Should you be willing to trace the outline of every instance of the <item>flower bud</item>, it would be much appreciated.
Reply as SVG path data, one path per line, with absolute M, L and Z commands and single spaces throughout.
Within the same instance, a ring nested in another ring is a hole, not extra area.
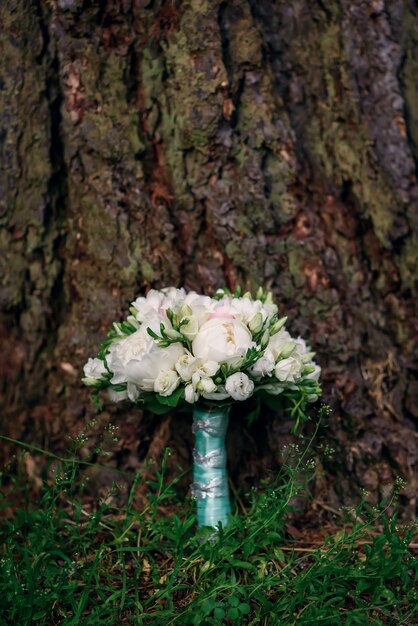
M 81 380 L 85 385 L 94 387 L 98 387 L 101 385 L 101 381 L 100 379 L 86 378 L 82 378 Z
M 269 342 L 270 337 L 270 333 L 269 329 L 266 329 L 263 334 L 260 342 L 261 348 L 264 349 L 266 348 Z
M 188 340 L 193 341 L 197 334 L 199 329 L 198 320 L 194 315 L 189 317 L 185 317 L 181 319 L 180 328 L 182 333 Z
M 196 388 L 199 391 L 205 393 L 212 393 L 217 390 L 216 389 L 216 385 L 211 378 L 207 377 L 203 378 L 197 383 Z
M 178 313 L 180 320 L 185 317 L 190 317 L 192 314 L 192 310 L 190 306 L 186 304 L 183 304 L 180 309 Z
M 181 340 L 183 338 L 181 333 L 173 329 L 165 329 L 165 334 L 168 338 L 176 341 Z
M 311 362 L 314 356 L 315 356 L 315 352 L 308 352 L 302 356 L 302 363 L 306 364 Z
M 114 321 L 113 326 L 114 328 L 117 333 L 118 334 L 122 336 L 124 336 L 124 335 L 123 331 L 122 331 L 119 323 L 115 322 Z
M 279 354 L 280 359 L 285 359 L 289 357 L 294 351 L 296 347 L 295 343 L 293 341 L 289 341 L 291 342 L 286 343 L 280 352 L 280 356 Z
M 185 388 L 185 401 L 192 404 L 196 402 L 197 401 L 199 397 L 199 393 L 194 389 L 193 384 L 187 384 Z
M 288 318 L 285 316 L 274 323 L 270 328 L 270 334 L 271 336 L 276 334 L 277 333 L 282 329 L 286 322 Z
M 129 315 L 126 321 L 131 324 L 134 328 L 138 329 L 140 328 L 140 324 L 137 319 L 133 315 Z
M 248 325 L 249 328 L 253 335 L 259 332 L 260 332 L 263 326 L 263 318 L 262 314 L 259 312 L 254 315 L 254 316 L 250 321 Z

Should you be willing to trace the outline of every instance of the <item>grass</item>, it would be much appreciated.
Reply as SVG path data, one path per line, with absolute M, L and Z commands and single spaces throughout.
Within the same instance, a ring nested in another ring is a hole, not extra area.
M 208 529 L 195 532 L 194 502 L 179 503 L 177 488 L 178 478 L 168 484 L 166 480 L 167 450 L 160 469 L 154 469 L 152 479 L 146 481 L 147 494 L 144 506 L 136 505 L 136 491 L 144 486 L 145 475 L 140 473 L 133 480 L 129 497 L 122 507 L 115 506 L 117 485 L 107 497 L 87 508 L 79 478 L 82 462 L 75 458 L 55 463 L 55 475 L 47 474 L 35 500 L 23 486 L 19 499 L 26 498 L 26 503 L 9 511 L 13 490 L 5 489 L 1 506 L 10 513 L 0 523 L 0 624 L 18 626 L 62 624 L 68 626 L 147 625 L 215 625 L 223 624 L 268 625 L 340 625 L 361 626 L 395 624 L 413 625 L 417 623 L 417 599 L 418 560 L 414 555 L 414 526 L 398 528 L 395 517 L 387 518 L 389 501 L 369 511 L 363 502 L 335 530 L 316 545 L 293 540 L 287 529 L 287 519 L 296 495 L 302 495 L 314 467 L 309 444 L 304 451 L 289 447 L 289 460 L 273 484 L 250 494 L 247 514 L 233 517 L 228 527 L 216 533 Z

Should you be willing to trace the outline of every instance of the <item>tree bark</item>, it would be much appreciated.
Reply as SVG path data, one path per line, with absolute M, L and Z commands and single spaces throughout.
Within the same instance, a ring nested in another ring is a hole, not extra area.
M 173 464 L 191 465 L 190 416 L 151 417 L 131 408 L 105 406 L 97 428 L 84 426 L 95 413 L 80 382 L 83 362 L 96 351 L 112 321 L 120 319 L 135 296 L 150 287 L 173 285 L 209 292 L 224 284 L 254 289 L 260 283 L 272 289 L 293 333 L 308 337 L 324 369 L 325 398 L 333 408 L 323 435 L 337 452 L 313 487 L 316 500 L 348 504 L 365 487 L 373 503 L 386 494 L 399 474 L 408 481 L 401 500 L 406 511 L 413 511 L 416 489 L 418 393 L 414 336 L 416 332 L 418 100 L 418 8 L 414 0 L 328 0 L 228 0 L 108 0 L 98 3 L 85 0 L 4 0 L 0 6 L 2 73 L 0 85 L 1 189 L 0 200 L 1 352 L 3 433 L 65 452 L 68 433 L 84 427 L 96 442 L 99 430 L 111 418 L 121 432 L 110 464 L 133 469 L 171 444 Z M 281 446 L 290 439 L 288 419 L 268 414 L 251 428 L 242 428 L 242 416 L 236 410 L 231 422 L 231 468 L 234 482 L 245 490 L 281 462 Z M 13 451 L 5 446 L 6 461 Z

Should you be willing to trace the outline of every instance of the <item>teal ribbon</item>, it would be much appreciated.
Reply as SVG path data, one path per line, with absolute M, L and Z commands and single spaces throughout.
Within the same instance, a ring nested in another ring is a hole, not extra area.
M 229 497 L 228 476 L 226 465 L 227 459 L 225 444 L 225 438 L 228 426 L 229 412 L 229 407 L 210 407 L 208 408 L 195 408 L 193 415 L 193 431 L 195 435 L 195 447 L 193 451 L 194 459 L 192 493 L 197 501 L 197 518 L 199 527 L 208 526 L 216 528 L 220 521 L 223 527 L 226 526 L 231 509 Z

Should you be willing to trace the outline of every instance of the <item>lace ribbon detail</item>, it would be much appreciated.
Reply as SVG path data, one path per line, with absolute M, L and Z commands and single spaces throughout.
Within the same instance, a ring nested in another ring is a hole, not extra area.
M 212 436 L 224 437 L 226 433 L 227 427 L 227 423 L 222 415 L 218 416 L 214 416 L 209 419 L 198 420 L 194 420 L 192 428 L 194 434 L 198 430 L 202 430 L 208 434 Z
M 228 484 L 226 478 L 222 477 L 214 478 L 207 483 L 194 482 L 191 486 L 192 496 L 198 500 L 203 500 L 207 498 L 228 497 Z
M 214 450 L 203 455 L 195 448 L 193 450 L 193 456 L 195 463 L 211 468 L 224 468 L 226 464 L 226 453 L 225 449 L 220 449 Z

